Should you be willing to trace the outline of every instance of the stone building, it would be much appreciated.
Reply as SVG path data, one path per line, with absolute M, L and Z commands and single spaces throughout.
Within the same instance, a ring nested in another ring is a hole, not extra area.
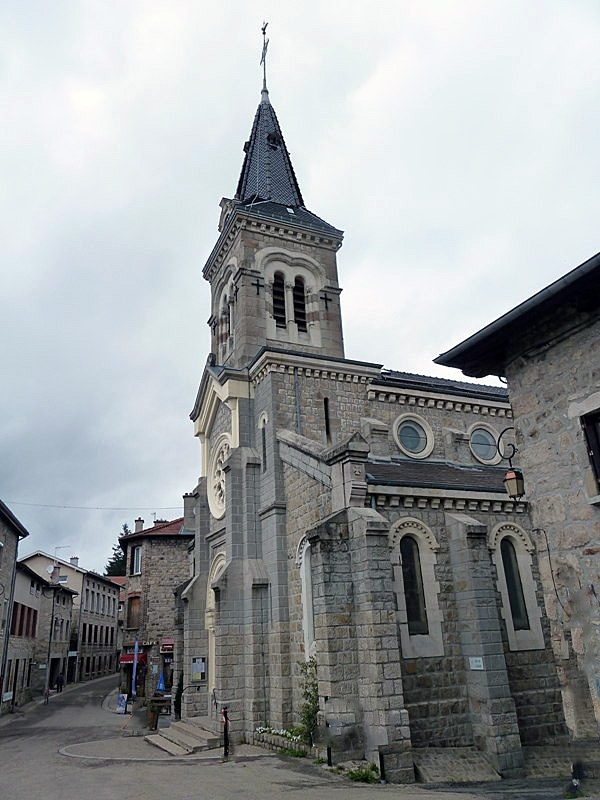
M 181 672 L 181 667 L 175 663 L 176 611 L 175 589 L 190 578 L 191 547 L 195 532 L 186 528 L 182 517 L 172 521 L 158 520 L 150 528 L 144 529 L 144 520 L 137 518 L 133 532 L 122 536 L 119 540 L 126 559 L 127 579 L 123 650 L 120 657 L 122 685 L 131 694 L 135 641 L 138 643 L 136 694 L 151 696 L 160 684 L 167 693 L 171 690 L 175 679 Z
M 219 237 L 202 273 L 211 286 L 211 349 L 191 415 L 202 446 L 202 479 L 186 498 L 196 533 L 193 580 L 181 592 L 184 615 L 184 682 L 197 690 L 183 695 L 183 716 L 199 715 L 217 729 L 222 706 L 227 704 L 234 738 L 252 741 L 257 726 L 285 727 L 298 723 L 302 702 L 299 663 L 314 656 L 317 663 L 322 742 L 331 745 L 335 759 L 365 757 L 383 765 L 389 781 L 413 781 L 414 767 L 429 747 L 452 756 L 452 747 L 469 747 L 503 776 L 520 772 L 524 745 L 563 742 L 566 735 L 558 678 L 543 604 L 537 552 L 526 505 L 507 498 L 495 442 L 513 418 L 504 389 L 399 372 L 345 358 L 337 261 L 344 234 L 306 208 L 268 92 L 264 85 L 234 199 L 222 199 Z
M 16 567 L 19 541 L 29 535 L 27 530 L 4 503 L 0 499 L 0 715 L 10 708 L 12 700 L 11 690 L 7 678 L 7 672 L 9 639 L 16 575 Z
M 435 360 L 439 363 L 461 369 L 466 375 L 478 377 L 493 375 L 506 377 L 514 418 L 518 451 L 516 457 L 524 475 L 526 498 L 530 506 L 535 540 L 541 552 L 540 569 L 569 726 L 579 736 L 595 733 L 600 714 L 600 454 L 600 253 L 582 264 Z
M 47 574 L 47 570 L 55 565 L 59 567 L 58 581 L 61 585 L 74 591 L 74 612 L 66 677 L 67 682 L 83 681 L 114 673 L 117 667 L 117 623 L 119 588 L 111 579 L 80 567 L 78 558 L 74 556 L 68 561 L 56 558 L 39 550 L 21 560 L 42 577 Z
M 17 562 L 15 588 L 11 620 L 7 667 L 7 688 L 11 696 L 10 708 L 22 705 L 36 696 L 42 696 L 47 687 L 52 689 L 60 672 L 66 677 L 73 613 L 73 598 L 76 593 L 53 580 L 54 576 L 43 578 L 24 564 Z

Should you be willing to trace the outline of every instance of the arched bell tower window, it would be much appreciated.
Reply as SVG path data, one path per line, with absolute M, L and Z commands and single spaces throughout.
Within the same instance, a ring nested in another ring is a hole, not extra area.
M 304 280 L 300 277 L 296 277 L 294 282 L 293 293 L 294 319 L 299 331 L 307 332 L 306 310 L 305 289 Z
M 273 298 L 273 315 L 277 327 L 286 327 L 285 287 L 284 278 L 283 273 L 279 272 L 274 273 L 272 296 Z
M 403 583 L 409 635 L 426 635 L 429 631 L 423 583 L 418 544 L 414 537 L 407 535 L 400 540 L 400 552 L 402 568 Z
M 522 583 L 519 570 L 515 548 L 508 537 L 504 537 L 501 541 L 500 548 L 507 588 L 509 603 L 513 624 L 514 630 L 529 630 L 530 626 Z

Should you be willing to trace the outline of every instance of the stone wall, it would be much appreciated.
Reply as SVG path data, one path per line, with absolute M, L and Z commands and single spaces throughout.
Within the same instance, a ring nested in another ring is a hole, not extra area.
M 596 723 L 591 712 L 595 706 L 596 718 L 600 722 L 600 643 L 598 639 L 599 605 L 596 594 L 600 594 L 600 500 L 598 487 L 593 477 L 580 417 L 600 407 L 600 323 L 573 309 L 565 309 L 561 316 L 555 315 L 550 319 L 540 318 L 537 326 L 519 345 L 519 352 L 527 354 L 508 362 L 506 372 L 514 414 L 518 448 L 517 463 L 524 471 L 526 496 L 530 503 L 534 528 L 538 529 L 537 540 L 541 551 L 540 568 L 552 634 L 552 644 L 559 664 L 562 690 L 570 728 L 576 735 L 585 736 L 596 733 Z M 546 553 L 546 536 L 550 550 Z
M 11 600 L 11 591 L 14 567 L 17 556 L 18 538 L 13 529 L 6 524 L 0 517 L 0 542 L 3 546 L 0 552 L 0 584 L 4 590 L 0 599 L 0 671 L 2 667 L 2 656 L 4 651 L 5 637 L 9 635 L 10 625 L 10 616 L 12 611 Z M 0 713 L 6 710 L 5 704 L 0 701 Z

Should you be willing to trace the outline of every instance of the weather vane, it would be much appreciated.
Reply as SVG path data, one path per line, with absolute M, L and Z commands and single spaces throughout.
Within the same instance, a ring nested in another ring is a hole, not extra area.
M 260 64 L 263 65 L 263 91 L 267 91 L 266 76 L 266 60 L 267 52 L 269 41 L 266 37 L 266 30 L 269 22 L 264 22 L 262 27 L 263 43 L 262 54 Z

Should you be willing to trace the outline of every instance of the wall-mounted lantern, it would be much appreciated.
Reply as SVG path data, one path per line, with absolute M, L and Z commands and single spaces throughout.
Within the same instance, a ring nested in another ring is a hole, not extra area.
M 502 431 L 499 436 L 497 442 L 497 451 L 501 458 L 508 461 L 509 467 L 503 480 L 506 492 L 511 499 L 519 500 L 525 495 L 524 486 L 524 477 L 522 471 L 518 468 L 513 466 L 512 459 L 517 451 L 516 447 L 511 441 L 506 445 L 504 452 L 501 449 L 501 441 L 503 436 L 510 430 L 514 430 L 514 426 L 509 426 Z M 506 448 L 510 448 L 510 452 L 506 452 Z

